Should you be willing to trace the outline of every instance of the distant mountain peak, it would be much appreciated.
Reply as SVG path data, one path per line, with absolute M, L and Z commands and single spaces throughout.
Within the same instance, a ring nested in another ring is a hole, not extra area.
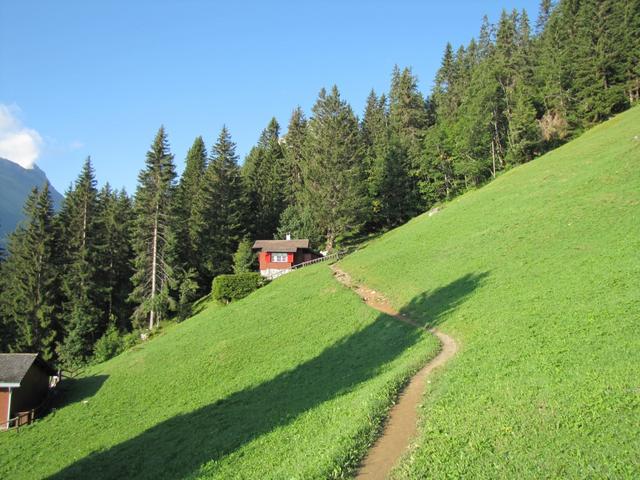
M 54 208 L 58 209 L 62 205 L 63 197 L 50 183 L 44 171 L 35 164 L 30 168 L 26 168 L 10 160 L 0 157 L 0 244 L 5 244 L 6 236 L 15 229 L 18 224 L 23 218 L 23 207 L 26 200 L 33 187 L 42 187 L 45 182 L 49 182 Z

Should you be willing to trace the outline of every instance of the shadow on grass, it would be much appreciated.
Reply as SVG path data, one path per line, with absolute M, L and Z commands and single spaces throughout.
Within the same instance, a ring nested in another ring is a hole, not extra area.
M 206 462 L 220 459 L 260 436 L 293 422 L 297 417 L 322 403 L 353 390 L 360 384 L 377 375 L 382 367 L 397 358 L 409 347 L 419 341 L 421 334 L 419 330 L 381 314 L 373 323 L 327 348 L 318 356 L 257 386 L 232 394 L 226 398 L 186 414 L 178 415 L 160 423 L 132 438 L 106 450 L 91 454 L 50 477 L 54 479 L 73 478 L 182 478 L 193 474 Z M 420 305 L 429 304 L 434 320 L 457 307 L 477 285 L 482 276 L 468 275 L 431 294 L 420 295 L 414 302 Z M 185 395 L 189 395 L 190 385 L 184 385 Z M 158 392 L 158 401 L 162 401 L 162 392 Z
M 74 378 L 64 378 L 56 389 L 56 395 L 51 406 L 55 408 L 61 408 L 77 402 L 91 398 L 98 392 L 109 375 L 95 375 L 93 376 Z
M 339 243 L 339 249 L 356 249 L 361 250 L 365 248 L 374 240 L 382 236 L 387 231 L 380 231 L 375 233 L 361 234 L 356 235 L 346 238 L 341 239 Z
M 415 321 L 424 325 L 425 328 L 430 328 L 437 327 L 447 315 L 458 307 L 475 290 L 480 287 L 489 275 L 489 271 L 475 274 L 468 274 L 461 277 L 447 285 L 434 290 L 421 293 L 412 299 L 408 304 L 401 308 L 400 313 L 409 316 Z
M 205 310 L 213 300 L 212 294 L 210 293 L 193 302 L 191 309 L 191 316 L 195 316 Z

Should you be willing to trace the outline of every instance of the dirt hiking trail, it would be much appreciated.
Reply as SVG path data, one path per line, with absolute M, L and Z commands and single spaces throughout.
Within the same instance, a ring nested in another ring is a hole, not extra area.
M 407 450 L 417 431 L 418 414 L 417 410 L 425 390 L 427 378 L 432 371 L 446 363 L 457 351 L 457 345 L 453 338 L 435 329 L 429 329 L 440 341 L 442 346 L 441 351 L 414 375 L 408 384 L 401 392 L 396 402 L 392 407 L 385 422 L 381 436 L 375 442 L 361 463 L 356 475 L 356 479 L 369 480 L 385 479 L 399 459 Z M 425 328 L 408 317 L 397 312 L 383 295 L 362 285 L 356 285 L 348 274 L 335 264 L 331 266 L 337 280 L 344 285 L 352 289 L 371 307 L 379 311 L 418 328 Z

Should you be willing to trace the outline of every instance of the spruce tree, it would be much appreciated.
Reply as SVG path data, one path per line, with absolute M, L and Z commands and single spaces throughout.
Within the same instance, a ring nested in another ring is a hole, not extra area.
M 290 174 L 284 158 L 284 153 L 280 144 L 279 125 L 273 117 L 266 129 L 262 132 L 258 143 L 251 151 L 247 157 L 242 169 L 243 176 L 247 190 L 252 220 L 250 231 L 255 238 L 270 238 L 276 233 L 280 216 L 285 207 L 287 196 L 286 191 Z
M 135 254 L 134 267 L 135 271 L 132 277 L 133 289 L 129 299 L 136 305 L 133 317 L 136 326 L 141 327 L 146 321 L 150 330 L 158 326 L 161 318 L 173 304 L 169 293 L 170 283 L 173 279 L 173 270 L 169 260 L 169 253 L 172 239 L 171 224 L 171 202 L 175 187 L 174 183 L 176 175 L 173 161 L 164 127 L 160 128 L 146 157 L 146 165 L 139 175 L 134 204 L 133 246 Z
M 540 33 L 537 42 L 536 67 L 534 71 L 534 76 L 539 98 L 543 112 L 540 125 L 545 150 L 557 145 L 570 135 L 577 122 L 573 113 L 575 101 L 570 92 L 571 84 L 575 75 L 576 62 L 572 59 L 574 55 L 573 40 L 575 33 L 571 31 L 575 22 L 565 11 L 565 4 L 563 3 L 554 9 L 546 21 L 544 30 Z
M 372 89 L 366 101 L 365 111 L 361 125 L 361 134 L 363 150 L 363 163 L 364 173 L 367 179 L 367 205 L 366 213 L 368 230 L 380 228 L 386 221 L 384 190 L 383 186 L 384 178 L 384 165 L 389 149 L 389 138 L 388 115 L 386 111 L 386 99 L 383 94 L 380 99 Z
M 223 127 L 216 142 L 211 151 L 209 163 L 205 172 L 198 194 L 194 200 L 194 225 L 196 240 L 196 253 L 200 261 L 199 268 L 205 286 L 209 287 L 213 278 L 220 274 L 232 272 L 232 257 L 245 233 L 245 226 L 247 222 L 247 203 L 244 185 L 235 151 L 235 146 L 226 127 Z
M 432 99 L 435 103 L 437 110 L 439 119 L 445 120 L 445 118 L 452 119 L 455 113 L 457 105 L 456 99 L 454 95 L 454 90 L 456 78 L 456 59 L 454 54 L 452 45 L 447 42 L 440 67 L 435 76 L 435 83 L 432 95 Z
M 127 300 L 132 288 L 131 278 L 134 272 L 132 266 L 134 257 L 132 245 L 133 209 L 131 200 L 125 190 L 113 191 L 108 183 L 99 192 L 99 221 L 103 229 L 103 246 L 99 254 L 99 264 L 101 269 L 99 279 L 101 286 L 105 293 L 103 303 L 100 308 L 110 324 L 114 324 L 121 331 L 128 331 L 131 326 L 132 304 Z
M 294 238 L 305 239 L 309 239 L 312 245 L 317 246 L 321 245 L 326 240 L 324 232 L 318 222 L 311 205 L 304 201 L 304 192 L 300 192 L 300 199 L 295 203 L 288 205 L 281 215 L 278 229 L 276 234 L 276 238 L 281 239 L 285 238 L 288 233 Z
M 207 154 L 204 142 L 201 136 L 198 136 L 189 150 L 186 157 L 185 168 L 177 186 L 173 202 L 173 226 L 175 240 L 172 255 L 176 266 L 181 272 L 196 271 L 200 260 L 196 253 L 197 234 L 194 224 L 194 201 L 199 193 L 201 184 L 207 164 Z M 203 281 L 197 275 L 190 280 L 199 284 Z
M 454 189 L 455 181 L 453 167 L 455 154 L 454 129 L 459 101 L 456 97 L 455 92 L 457 73 L 457 62 L 452 46 L 448 43 L 445 48 L 440 67 L 436 74 L 434 87 L 431 96 L 432 105 L 435 110 L 436 122 L 425 134 L 424 147 L 419 177 L 419 185 L 422 199 L 425 208 L 451 195 Z
M 481 59 L 485 59 L 490 56 L 493 50 L 493 47 L 495 32 L 494 26 L 490 22 L 487 15 L 484 15 L 482 21 L 480 30 L 478 38 L 478 43 L 479 55 Z
M 284 137 L 283 148 L 285 168 L 288 173 L 288 178 L 285 185 L 285 202 L 288 206 L 297 202 L 297 195 L 301 192 L 303 185 L 303 176 L 302 172 L 305 163 L 304 152 L 304 147 L 307 131 L 307 121 L 301 108 L 297 107 L 292 113 L 288 127 L 287 133 Z
M 286 134 L 283 138 L 284 169 L 288 174 L 284 189 L 286 207 L 281 213 L 275 238 L 284 238 L 288 233 L 298 238 L 309 238 L 315 245 L 323 241 L 323 234 L 314 220 L 312 211 L 310 206 L 304 203 L 303 195 L 304 189 L 304 169 L 307 162 L 305 155 L 305 145 L 308 129 L 308 122 L 301 108 L 297 107 L 292 113 Z
M 233 256 L 233 271 L 235 274 L 251 272 L 254 271 L 256 262 L 256 255 L 252 249 L 252 242 L 247 237 L 239 243 L 236 251 Z
M 302 201 L 313 213 L 315 223 L 324 234 L 327 250 L 333 249 L 337 236 L 358 231 L 362 221 L 362 211 L 364 201 L 362 159 L 358 122 L 350 106 L 340 98 L 339 90 L 334 86 L 329 95 L 322 89 L 313 108 L 313 115 L 310 120 L 304 149 L 303 184 Z
M 530 160 L 533 155 L 533 149 L 539 139 L 536 126 L 536 113 L 533 103 L 534 93 L 533 70 L 531 62 L 531 53 L 532 49 L 529 23 L 526 11 L 521 14 L 514 10 L 510 15 L 503 11 L 497 33 L 495 55 L 492 61 L 501 91 L 501 108 L 504 114 L 506 132 L 505 159 L 507 164 L 516 164 Z
M 91 162 L 91 158 L 87 158 L 72 189 L 67 193 L 60 216 L 61 257 L 63 262 L 62 289 L 64 297 L 63 303 L 65 337 L 60 349 L 60 358 L 66 365 L 83 364 L 92 353 L 94 343 L 102 334 L 106 327 L 107 319 L 103 318 L 99 308 L 104 302 L 103 297 L 105 292 L 100 287 L 99 277 L 106 272 L 100 270 L 99 255 L 102 248 L 102 236 L 99 214 L 98 196 L 94 171 Z
M 195 269 L 190 269 L 182 272 L 180 276 L 178 290 L 177 315 L 179 322 L 191 316 L 193 312 L 192 308 L 194 302 L 197 298 L 199 288 L 196 280 L 197 272 Z
M 539 34 L 543 32 L 551 15 L 553 9 L 553 5 L 552 0 L 541 0 L 539 5 L 538 16 L 536 22 L 536 33 Z
M 54 223 L 52 202 L 49 191 L 49 185 L 45 183 L 41 191 L 34 188 L 26 201 L 24 211 L 26 219 L 9 237 L 8 246 L 9 256 L 2 268 L 5 290 L 0 298 L 1 310 L 5 316 L 5 331 L 9 331 L 12 336 L 5 343 L 4 348 L 17 352 L 40 352 L 45 360 L 55 359 L 55 345 L 58 334 L 57 325 L 59 293 L 59 285 L 57 281 L 58 266 L 56 262 L 57 233 Z
M 622 32 L 617 26 L 623 23 L 619 6 L 620 2 L 612 0 L 583 0 L 576 15 L 576 31 L 574 47 L 576 67 L 576 75 L 572 84 L 572 94 L 576 97 L 578 115 L 585 126 L 590 126 L 627 107 L 627 100 L 624 87 L 624 54 L 620 49 L 623 43 Z
M 393 71 L 389 99 L 389 119 L 392 142 L 397 146 L 396 152 L 403 169 L 408 172 L 410 182 L 403 191 L 404 198 L 403 203 L 407 208 L 405 213 L 408 218 L 415 215 L 424 208 L 424 201 L 420 197 L 419 189 L 422 151 L 422 146 L 426 130 L 428 126 L 428 114 L 426 102 L 418 89 L 417 80 L 409 68 L 400 69 L 396 66 Z
M 618 37 L 620 41 L 619 50 L 624 54 L 624 72 L 625 90 L 630 105 L 640 101 L 640 0 L 625 0 L 618 5 L 621 10 L 621 21 L 617 28 L 620 31 Z
M 369 206 L 366 215 L 369 230 L 374 230 L 396 226 L 407 220 L 408 214 L 412 209 L 412 205 L 405 204 L 408 198 L 404 193 L 410 186 L 409 173 L 405 170 L 401 148 L 392 141 L 386 95 L 382 94 L 379 99 L 372 89 L 367 99 L 365 111 L 361 126 L 365 173 L 367 180 L 367 201 Z

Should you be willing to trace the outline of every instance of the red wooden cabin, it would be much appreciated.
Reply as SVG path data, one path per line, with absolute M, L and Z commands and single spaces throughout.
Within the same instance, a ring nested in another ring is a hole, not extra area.
M 285 240 L 257 240 L 253 246 L 254 250 L 258 251 L 260 273 L 265 277 L 270 278 L 274 278 L 288 272 L 296 265 L 321 257 L 319 253 L 314 252 L 310 247 L 310 243 L 308 239 L 293 239 L 288 238 Z

